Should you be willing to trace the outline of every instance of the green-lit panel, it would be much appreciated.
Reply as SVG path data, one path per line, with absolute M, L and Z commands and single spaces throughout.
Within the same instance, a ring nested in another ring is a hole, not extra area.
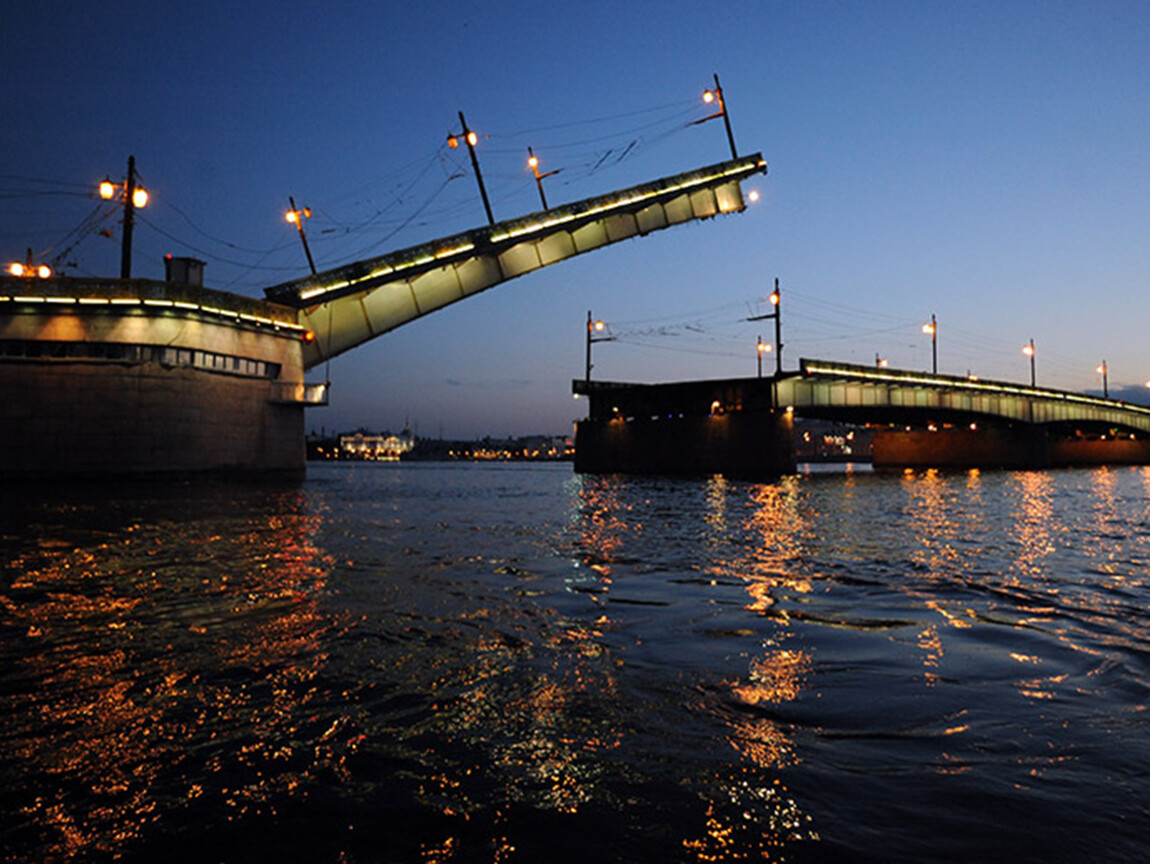
M 357 320 L 352 311 L 359 308 L 366 324 L 357 331 L 361 337 L 359 341 L 392 329 L 417 317 L 425 311 L 421 307 L 417 307 L 417 301 L 407 283 L 389 283 L 362 296 L 358 302 L 353 297 L 345 304 L 337 301 L 334 305 L 336 310 L 336 321 L 340 321 L 340 312 L 348 311 L 348 322 Z M 353 341 L 343 349 L 354 346 L 360 342 Z
M 620 214 L 604 219 L 607 235 L 611 242 L 615 242 L 635 236 L 639 233 L 638 225 L 633 215 L 629 214 Z
M 541 240 L 538 245 L 539 257 L 545 266 L 573 256 L 578 252 L 570 234 L 565 231 L 549 236 Z
M 602 222 L 595 222 L 583 226 L 572 232 L 572 240 L 578 252 L 586 252 L 601 247 L 609 242 L 605 228 Z
M 503 277 L 495 258 L 489 255 L 484 255 L 469 259 L 457 265 L 456 270 L 464 295 L 472 295 L 497 284 L 502 281 Z
M 738 182 L 731 182 L 718 187 L 714 190 L 719 211 L 723 213 L 739 212 L 745 208 L 741 187 Z
M 524 242 L 516 245 L 506 250 L 499 255 L 499 264 L 505 278 L 509 279 L 540 268 L 542 264 L 534 242 Z
M 349 298 L 343 302 L 332 303 L 329 307 L 328 321 L 318 321 L 317 333 L 325 345 L 330 344 L 332 353 L 337 354 L 360 343 L 380 331 L 375 331 L 368 323 L 367 316 L 361 299 Z M 406 286 L 388 285 L 384 290 L 394 297 L 406 291 Z M 409 317 L 401 320 L 409 320 L 413 312 L 410 300 L 405 304 L 392 301 L 389 305 L 399 309 L 405 306 Z M 384 293 L 382 290 L 373 293 Z
M 678 224 L 688 221 L 693 218 L 690 199 L 688 195 L 681 195 L 667 202 L 665 206 L 665 211 L 668 224 Z
M 461 299 L 465 296 L 454 267 L 442 267 L 422 274 L 409 281 L 419 307 L 424 313 L 447 305 Z
M 642 209 L 636 215 L 636 220 L 640 233 L 648 233 L 668 226 L 668 222 L 663 205 L 655 204 Z
M 709 189 L 704 189 L 691 193 L 690 198 L 692 212 L 696 218 L 708 218 L 718 214 L 718 208 L 714 193 Z

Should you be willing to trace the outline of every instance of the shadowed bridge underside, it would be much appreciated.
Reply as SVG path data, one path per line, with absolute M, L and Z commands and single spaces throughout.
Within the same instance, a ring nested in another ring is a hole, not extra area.
M 304 364 L 308 369 L 412 320 L 525 273 L 616 242 L 678 224 L 745 210 L 740 181 L 767 169 L 759 153 L 602 196 L 543 211 L 272 287 L 266 290 L 267 298 L 299 309 L 299 323 L 313 332 L 317 338 L 305 347 Z

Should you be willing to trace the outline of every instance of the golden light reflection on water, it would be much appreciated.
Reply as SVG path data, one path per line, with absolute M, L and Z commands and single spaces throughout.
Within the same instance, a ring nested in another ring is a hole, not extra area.
M 1053 531 L 1065 529 L 1053 519 L 1053 502 L 1054 480 L 1049 472 L 1026 471 L 1013 474 L 1013 480 L 1018 492 L 1016 516 L 1013 529 L 1016 550 L 1015 567 L 1019 578 L 1014 584 L 1020 584 L 1020 580 L 1041 580 L 1044 575 L 1044 560 L 1055 551 Z
M 79 545 L 46 540 L 7 559 L 5 569 L 14 575 L 1 599 L 5 623 L 26 633 L 19 656 L 7 660 L 12 687 L 7 707 L 14 724 L 15 757 L 24 765 L 24 782 L 8 792 L 19 797 L 25 835 L 37 834 L 46 859 L 114 855 L 185 803 L 210 795 L 234 819 L 298 784 L 300 776 L 341 759 L 338 748 L 303 755 L 288 744 L 302 720 L 303 706 L 315 696 L 309 684 L 325 658 L 316 650 L 318 634 L 330 625 L 317 610 L 316 598 L 327 572 L 310 541 L 319 517 L 301 514 L 299 500 L 279 499 L 275 510 L 290 515 L 255 518 L 245 531 L 196 538 L 182 522 L 138 523 Z M 220 777 L 218 785 L 190 781 L 173 769 L 205 759 L 207 771 Z M 212 684 L 221 669 L 234 670 L 229 684 Z
M 773 719 L 768 709 L 799 698 L 811 660 L 804 651 L 780 646 L 786 632 L 779 631 L 776 638 L 763 642 L 764 650 L 748 659 L 746 673 L 723 683 L 721 690 L 704 692 L 694 708 L 710 721 L 724 724 L 726 739 L 736 757 L 729 774 L 715 776 L 700 797 L 705 808 L 700 833 L 684 837 L 683 849 L 692 861 L 737 861 L 765 855 L 793 841 L 817 837 L 796 803 L 790 799 L 775 772 L 801 762 L 783 724 Z M 705 550 L 703 575 L 717 584 L 739 583 L 747 594 L 746 611 L 759 617 L 773 608 L 775 592 L 805 593 L 811 590 L 809 579 L 798 572 L 804 532 L 808 527 L 801 511 L 801 480 L 791 477 L 769 484 L 733 484 L 720 476 L 704 482 L 701 544 Z M 634 555 L 628 548 L 643 530 L 642 518 L 636 516 L 627 480 L 599 478 L 582 486 L 581 542 L 593 561 L 601 557 Z M 607 742 L 610 747 L 627 747 L 628 733 L 615 730 Z M 683 525 L 684 530 L 696 532 L 696 525 Z M 625 654 L 616 661 L 625 666 Z

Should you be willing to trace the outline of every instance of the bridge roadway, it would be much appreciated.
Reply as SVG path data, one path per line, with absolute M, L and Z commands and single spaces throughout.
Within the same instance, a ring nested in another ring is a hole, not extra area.
M 269 300 L 298 309 L 298 322 L 316 335 L 304 349 L 304 366 L 308 369 L 414 319 L 513 278 L 588 251 L 674 225 L 746 209 L 739 181 L 767 170 L 765 161 L 756 154 L 524 216 L 268 288 L 265 292 Z
M 684 474 L 715 473 L 758 475 L 793 471 L 793 416 L 870 425 L 875 431 L 874 463 L 880 467 L 992 467 L 1025 468 L 1073 464 L 1150 463 L 1150 408 L 1082 394 L 1005 382 L 803 359 L 799 371 L 771 377 L 679 382 L 649 385 L 576 380 L 572 391 L 590 397 L 589 417 L 577 427 L 577 466 L 580 470 Z

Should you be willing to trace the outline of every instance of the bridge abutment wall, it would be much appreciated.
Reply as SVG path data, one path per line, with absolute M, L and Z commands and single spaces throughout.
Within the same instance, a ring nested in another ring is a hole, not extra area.
M 772 477 L 795 471 L 795 464 L 792 415 L 784 411 L 742 412 L 713 417 L 689 417 L 659 420 L 584 420 L 577 423 L 575 470 L 581 473 L 619 473 L 682 476 L 703 476 L 717 474 L 741 478 Z
M 282 477 L 304 475 L 304 408 L 298 405 L 269 402 L 272 382 L 149 363 L 126 365 L 57 363 L 0 363 L 0 392 L 7 394 L 0 404 L 0 477 L 72 476 L 77 477 L 130 476 L 209 472 L 272 473 Z
M 304 412 L 307 398 L 303 367 L 304 330 L 295 322 L 295 310 L 207 289 L 141 280 L 53 280 L 31 282 L 0 278 L 0 448 L 0 477 L 114 477 L 214 472 L 302 477 L 305 471 Z
M 793 411 L 776 407 L 771 379 L 749 379 L 741 380 L 685 382 L 662 385 L 620 385 L 575 381 L 575 393 L 591 397 L 590 417 L 577 423 L 575 469 L 582 473 L 620 473 L 681 476 L 721 475 L 745 478 L 772 477 L 795 471 Z

